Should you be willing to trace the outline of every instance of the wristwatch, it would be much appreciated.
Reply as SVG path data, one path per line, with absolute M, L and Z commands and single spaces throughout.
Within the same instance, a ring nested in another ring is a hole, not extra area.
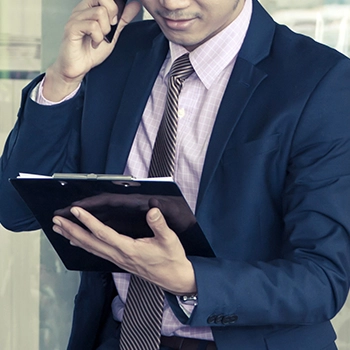
M 180 296 L 180 302 L 186 305 L 193 305 L 193 306 L 197 305 L 198 301 L 197 296 L 197 294 L 193 294 L 191 295 L 184 295 Z

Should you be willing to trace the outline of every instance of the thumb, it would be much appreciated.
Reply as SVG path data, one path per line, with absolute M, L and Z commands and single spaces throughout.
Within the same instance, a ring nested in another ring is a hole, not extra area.
M 148 212 L 146 216 L 146 219 L 149 226 L 152 230 L 155 236 L 155 237 L 160 238 L 165 237 L 165 233 L 171 230 L 168 227 L 164 217 L 160 210 L 157 208 L 153 208 L 148 211 Z

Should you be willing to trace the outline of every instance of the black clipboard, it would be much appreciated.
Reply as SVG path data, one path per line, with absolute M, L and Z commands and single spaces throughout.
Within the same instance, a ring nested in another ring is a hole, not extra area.
M 71 215 L 69 209 L 73 204 L 84 208 L 106 224 L 121 233 L 136 238 L 154 236 L 146 222 L 146 213 L 152 207 L 158 207 L 162 212 L 170 228 L 176 232 L 184 248 L 187 255 L 214 257 L 212 249 L 176 183 L 170 181 L 144 180 L 137 180 L 129 176 L 85 174 L 56 174 L 51 178 L 20 178 L 10 179 L 10 181 L 32 212 L 53 247 L 68 270 L 85 271 L 102 271 L 119 272 L 124 270 L 104 259 L 96 256 L 78 247 L 72 246 L 67 239 L 52 230 L 52 219 L 54 215 L 60 215 L 68 218 L 78 223 L 76 219 Z

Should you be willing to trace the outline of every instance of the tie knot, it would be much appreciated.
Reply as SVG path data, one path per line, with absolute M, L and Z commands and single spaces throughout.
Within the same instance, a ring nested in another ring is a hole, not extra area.
M 189 77 L 193 72 L 194 70 L 189 59 L 189 54 L 187 53 L 180 57 L 175 60 L 171 68 L 170 72 L 170 76 L 183 81 Z

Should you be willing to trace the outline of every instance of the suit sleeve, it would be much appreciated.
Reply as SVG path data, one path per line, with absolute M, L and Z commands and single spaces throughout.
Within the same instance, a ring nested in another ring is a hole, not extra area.
M 51 175 L 56 172 L 77 172 L 79 161 L 79 132 L 83 100 L 83 94 L 80 90 L 75 97 L 70 100 L 54 106 L 47 106 L 39 105 L 30 98 L 30 94 L 33 89 L 42 78 L 42 75 L 28 85 L 22 92 L 22 100 L 17 121 L 6 142 L 1 160 L 0 179 L 0 221 L 3 226 L 14 231 L 39 229 L 39 225 L 7 179 L 18 176 L 18 172 L 23 172 L 36 174 Z
M 198 292 L 198 304 L 188 322 L 193 326 L 210 326 L 215 327 L 234 326 L 289 325 L 306 325 L 320 323 L 330 319 L 338 312 L 344 303 L 349 292 L 350 270 L 350 89 L 350 73 L 349 64 L 344 60 L 329 71 L 317 85 L 306 104 L 293 133 L 291 145 L 280 145 L 290 148 L 284 183 L 284 189 L 280 195 L 280 206 L 275 215 L 280 215 L 283 229 L 279 232 L 262 232 L 281 241 L 278 257 L 270 260 L 235 260 L 235 256 L 223 258 L 207 259 L 199 257 L 189 257 L 195 269 Z M 222 218 L 214 217 L 218 227 L 226 232 L 218 231 L 214 234 L 221 236 L 238 234 L 244 236 L 245 232 L 230 232 L 233 228 L 220 226 Z M 257 249 L 258 240 L 243 243 Z M 247 221 L 251 214 L 247 212 Z M 208 205 L 207 210 L 213 211 Z M 223 237 L 222 244 L 226 244 Z

